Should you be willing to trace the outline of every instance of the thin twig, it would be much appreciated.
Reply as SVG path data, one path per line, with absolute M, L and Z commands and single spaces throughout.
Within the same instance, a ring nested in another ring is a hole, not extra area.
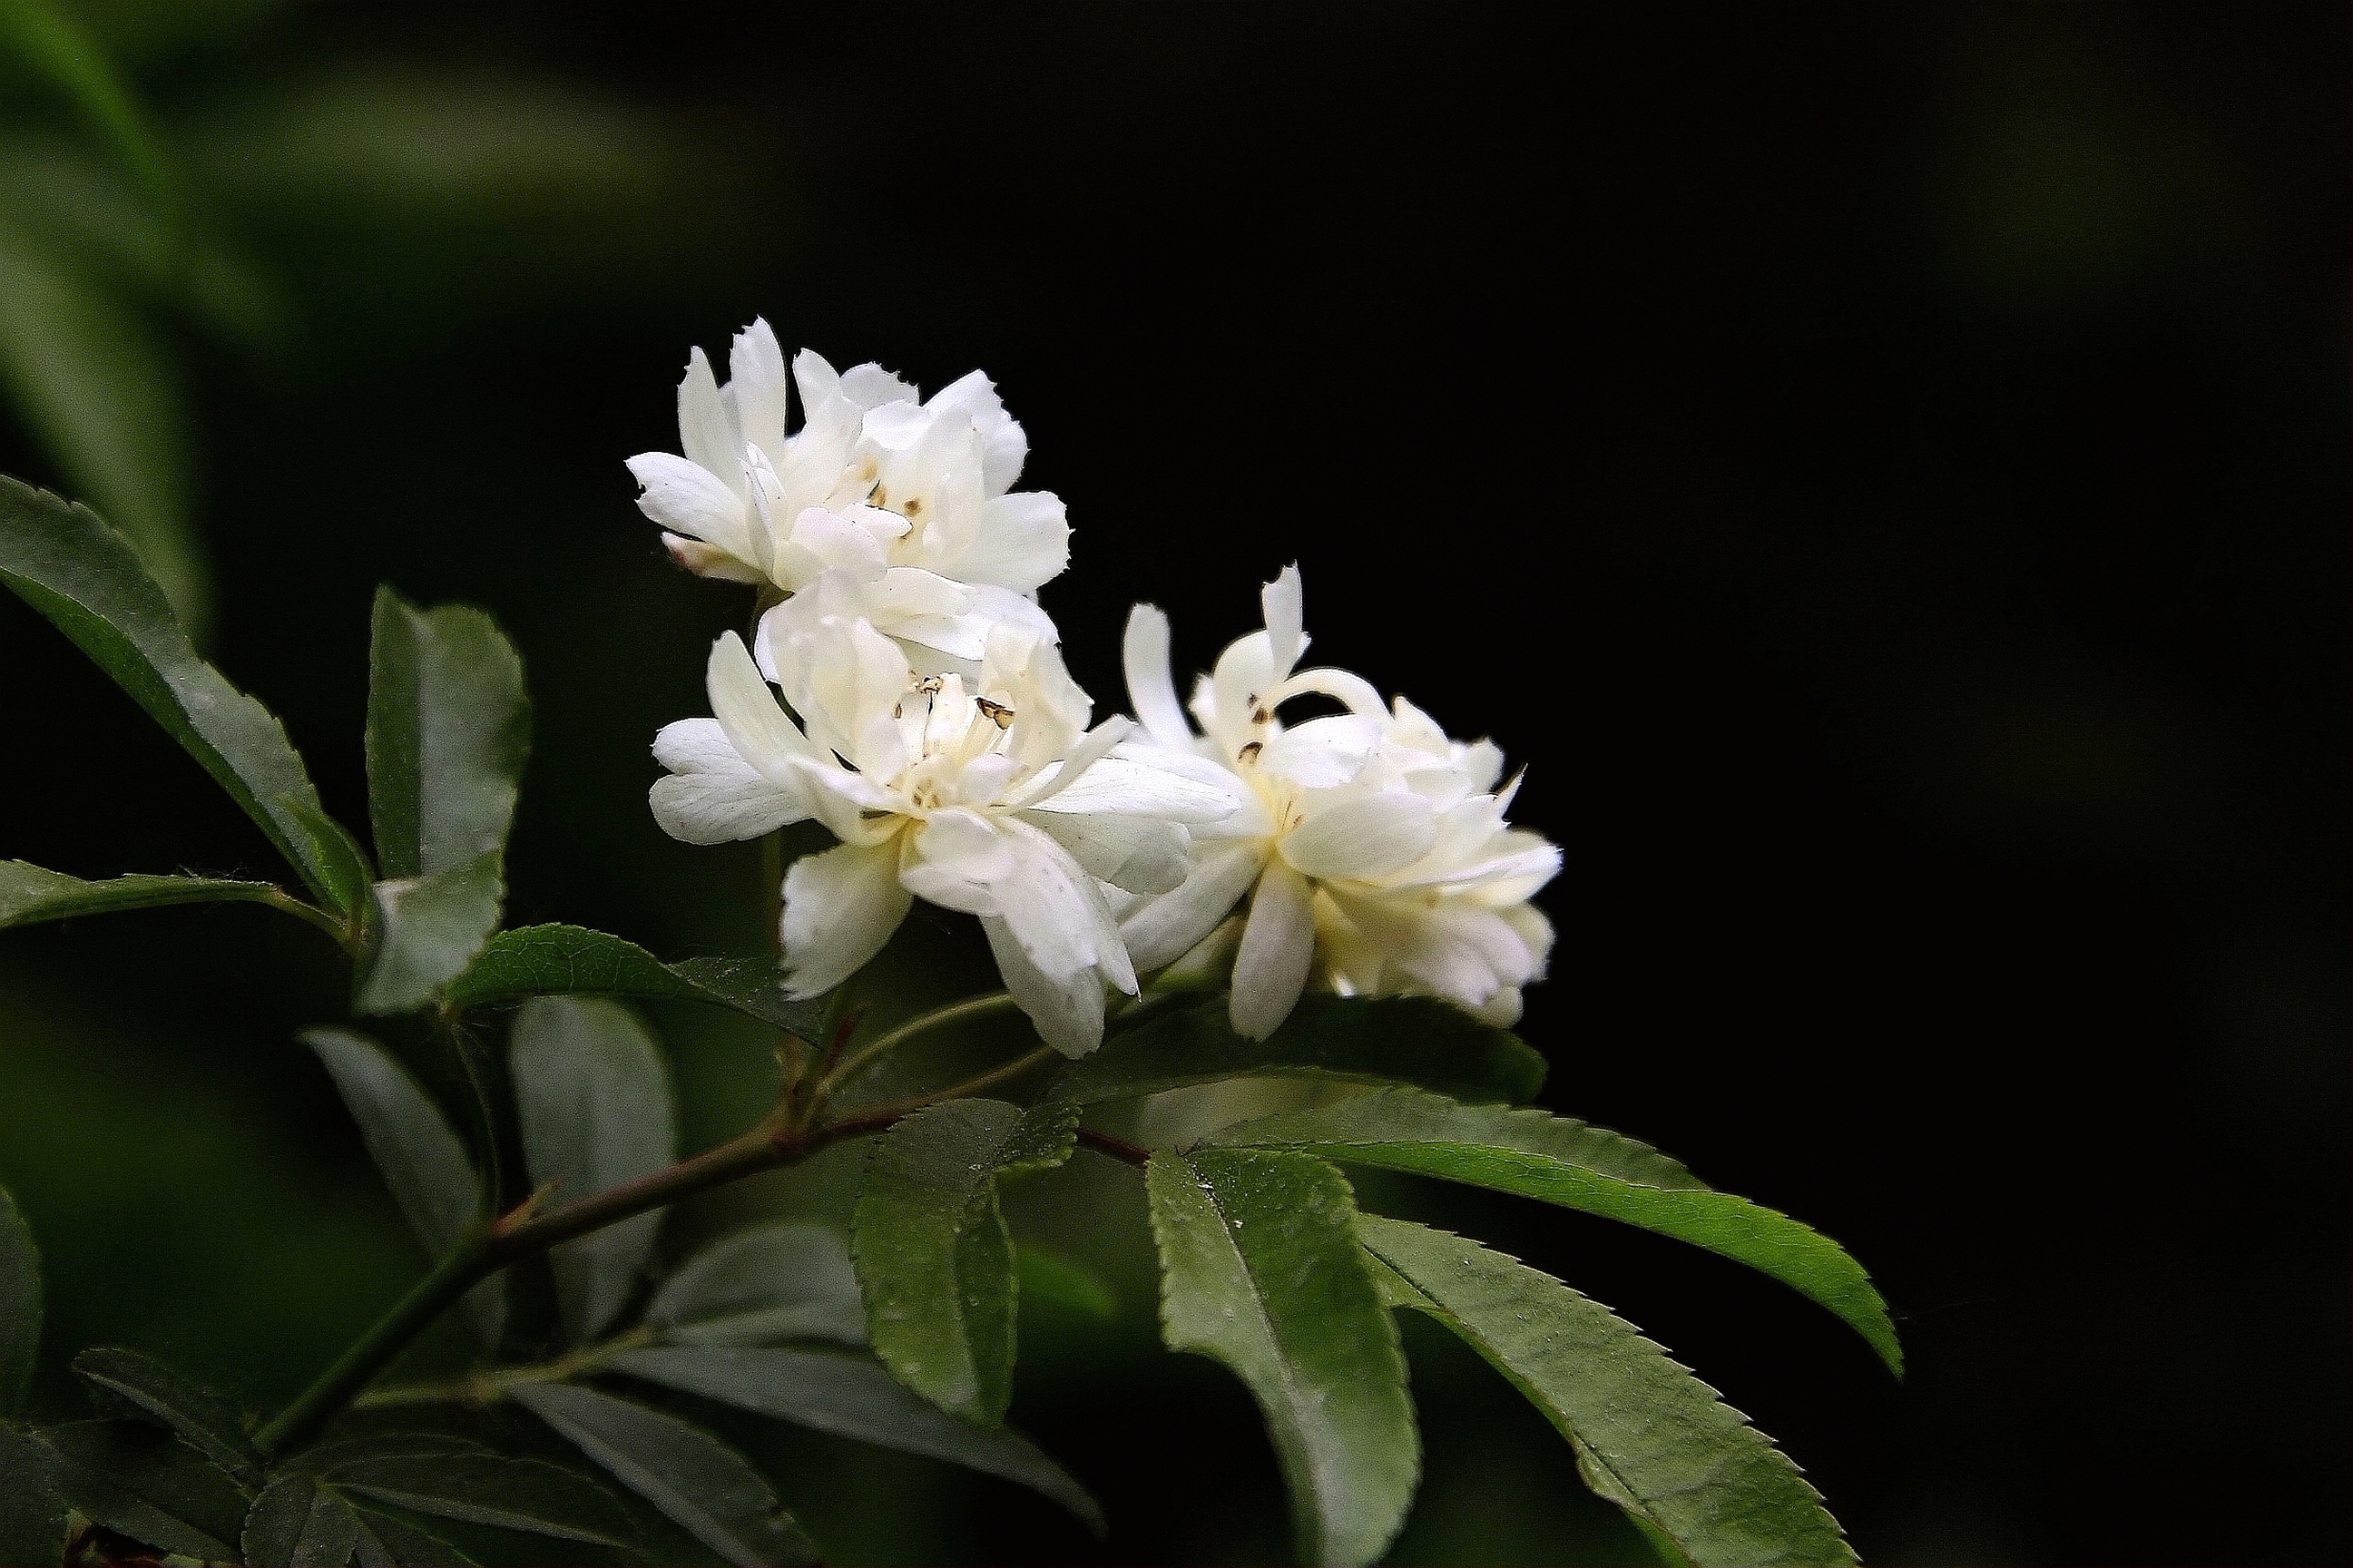
M 1092 1128 L 1082 1126 L 1076 1130 L 1077 1142 L 1134 1166 L 1143 1167 L 1151 1160 L 1151 1151 L 1128 1140 Z

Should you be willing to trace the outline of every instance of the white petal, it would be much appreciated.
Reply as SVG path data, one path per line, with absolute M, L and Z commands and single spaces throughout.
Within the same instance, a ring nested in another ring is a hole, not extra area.
M 1016 874 L 1016 854 L 1008 841 L 980 814 L 959 808 L 936 813 L 914 827 L 901 866 L 901 879 L 915 895 L 941 907 L 983 916 L 1000 912 L 996 889 Z
M 1259 882 L 1236 961 L 1229 1014 L 1236 1031 L 1250 1040 L 1265 1039 L 1287 1018 L 1301 994 L 1314 956 L 1315 942 L 1310 884 L 1279 859 L 1270 864 Z
M 754 777 L 761 775 L 740 757 L 715 720 L 704 718 L 673 721 L 659 730 L 651 749 L 657 763 L 670 772 L 733 772 Z
M 1316 812 L 1279 843 L 1282 858 L 1302 874 L 1320 879 L 1375 877 L 1410 863 L 1429 849 L 1438 832 L 1434 816 L 1426 799 L 1406 791 L 1387 791 L 1339 801 Z
M 1197 686 L 1192 710 L 1205 731 L 1214 740 L 1223 760 L 1233 761 L 1249 742 L 1266 738 L 1253 721 L 1255 713 L 1264 710 L 1261 700 L 1271 691 L 1279 677 L 1273 669 L 1267 632 L 1252 632 L 1227 646 L 1209 678 Z
M 659 826 L 673 838 L 698 846 L 757 839 L 789 823 L 803 820 L 809 815 L 802 799 L 747 769 L 738 775 L 704 772 L 670 775 L 657 780 L 649 790 L 649 805 Z
M 839 384 L 841 394 L 860 408 L 870 410 L 880 405 L 899 401 L 916 402 L 919 396 L 916 388 L 874 363 L 856 366 L 842 374 Z
M 1121 933 L 1135 966 L 1146 972 L 1166 966 L 1185 954 L 1222 921 L 1258 878 L 1264 865 L 1264 851 L 1256 844 L 1234 845 L 1201 853 L 1184 882 L 1174 890 L 1154 900 L 1122 921 Z
M 1018 593 L 1031 593 L 1066 569 L 1070 557 L 1070 530 L 1063 503 L 1051 492 L 1004 494 L 983 503 L 977 536 L 956 558 L 956 574 L 965 581 L 998 585 Z
M 733 339 L 730 362 L 730 391 L 733 398 L 741 440 L 759 446 L 773 460 L 781 457 L 787 414 L 787 399 L 785 362 L 776 338 L 764 319 L 759 319 Z
M 1474 1010 L 1487 1003 L 1502 987 L 1525 984 L 1537 974 L 1539 964 L 1525 938 L 1496 911 L 1451 899 L 1433 905 L 1419 895 L 1404 898 L 1359 897 L 1342 888 L 1331 892 L 1348 917 L 1392 963 L 1432 992 Z
M 1162 894 L 1180 887 L 1190 870 L 1188 837 L 1183 827 L 1172 822 L 1147 816 L 1072 814 L 1043 810 L 1023 819 L 1060 843 L 1089 875 L 1132 894 Z
M 666 453 L 646 453 L 628 459 L 628 468 L 643 489 L 638 503 L 645 515 L 663 528 L 698 539 L 748 563 L 753 559 L 750 514 L 745 499 L 712 471 L 694 462 Z
M 1179 707 L 1173 682 L 1170 661 L 1170 630 L 1167 616 L 1155 605 L 1137 604 L 1131 609 L 1123 641 L 1124 674 L 1132 707 L 1156 743 L 1171 750 L 1190 750 L 1195 737 Z
M 666 532 L 662 536 L 663 544 L 674 562 L 695 574 L 717 580 L 751 584 L 764 584 L 768 578 L 754 566 L 713 545 L 678 534 Z
M 1026 955 L 1019 942 L 1002 920 L 984 917 L 982 924 L 1007 990 L 1011 994 L 1044 1040 L 1070 1058 L 1083 1056 L 1100 1046 L 1103 1026 L 1103 984 L 1091 968 L 1059 982 L 1044 973 Z
M 789 536 L 792 543 L 813 553 L 826 567 L 844 569 L 861 581 L 878 580 L 885 574 L 883 546 L 871 531 L 856 521 L 818 508 L 805 508 L 796 516 Z
M 678 405 L 682 452 L 686 459 L 712 473 L 742 498 L 741 455 L 743 444 L 738 435 L 735 419 L 726 406 L 703 352 L 698 347 L 691 350 L 688 368 L 679 388 Z
M 1116 715 L 1086 733 L 1071 753 L 1056 766 L 1041 773 L 1039 786 L 1018 804 L 1023 809 L 1039 807 L 1078 783 L 1134 728 L 1134 721 Z
M 1303 633 L 1303 594 L 1299 572 L 1295 563 L 1285 567 L 1272 583 L 1266 584 L 1261 593 L 1261 604 L 1270 641 L 1273 672 L 1277 679 L 1290 672 L 1305 648 L 1307 639 Z
M 1046 799 L 1031 803 L 1048 812 L 1116 813 L 1155 816 L 1190 826 L 1219 823 L 1242 805 L 1241 785 L 1232 775 L 1209 766 L 1208 780 L 1155 764 L 1166 754 L 1150 751 L 1124 755 L 1113 754 L 1093 763 L 1083 775 Z
M 887 842 L 871 847 L 846 845 L 794 861 L 785 879 L 782 929 L 788 969 L 787 990 L 796 999 L 817 995 L 842 983 L 880 952 L 902 920 L 913 900 L 897 877 L 898 845 Z
M 1317 718 L 1267 738 L 1257 759 L 1260 768 L 1309 788 L 1328 788 L 1355 779 L 1378 743 L 1381 732 L 1378 721 L 1348 713 Z
M 797 790 L 792 758 L 814 758 L 815 749 L 785 712 L 738 636 L 730 631 L 715 642 L 707 668 L 707 689 L 716 719 L 739 757 L 774 783 Z

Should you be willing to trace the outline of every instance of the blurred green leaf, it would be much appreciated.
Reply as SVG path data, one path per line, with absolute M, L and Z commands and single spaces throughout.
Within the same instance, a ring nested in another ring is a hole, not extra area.
M 1357 1235 L 1407 1290 L 1396 1303 L 1430 1315 L 1461 1336 L 1517 1386 L 1569 1440 L 1596 1490 L 1662 1537 L 1683 1561 L 1707 1565 L 1850 1563 L 1856 1560 L 1819 1495 L 1772 1442 L 1653 1343 L 1609 1310 L 1551 1278 L 1467 1239 L 1418 1225 L 1360 1214 Z
M 511 1066 L 523 1150 L 533 1187 L 560 1183 L 551 1206 L 556 1209 L 667 1165 L 677 1159 L 675 1113 L 669 1078 L 659 1046 L 642 1021 L 624 1005 L 605 998 L 535 997 L 517 1013 L 512 1030 Z M 657 1209 L 554 1247 L 550 1254 L 565 1333 L 576 1342 L 599 1334 L 622 1309 L 650 1256 L 662 1215 Z
M 354 1007 L 363 1014 L 384 1016 L 431 1005 L 479 954 L 500 921 L 504 891 L 502 856 L 494 849 L 455 867 L 417 879 L 380 880 L 373 885 L 370 947 L 356 981 Z
M 1075 1106 L 1046 1106 L 1032 1120 L 1004 1101 L 956 1100 L 921 1110 L 895 1123 L 876 1143 L 867 1169 L 867 1185 L 853 1212 L 852 1248 L 876 1352 L 902 1383 L 950 1413 L 993 1426 L 1001 1420 L 1011 1395 L 1018 1299 L 1011 1237 L 997 1203 L 997 1180 L 1000 1173 L 1060 1164 L 1070 1157 L 1076 1121 Z
M 457 604 L 419 610 L 388 587 L 379 587 L 373 611 L 370 689 L 365 739 L 371 814 L 379 868 L 387 879 L 416 879 L 451 869 L 505 846 L 531 740 L 531 712 L 521 658 L 493 620 L 480 609 Z
M 0 861 L 0 929 L 92 914 L 196 902 L 270 901 L 281 896 L 274 885 L 261 882 L 183 876 L 132 875 L 95 881 L 84 880 L 19 861 Z
M 683 1420 L 589 1388 L 556 1383 L 517 1386 L 513 1396 L 590 1458 L 737 1568 L 818 1562 L 818 1550 L 751 1463 L 715 1437 Z
M 0 1417 L 16 1412 L 26 1394 L 37 1363 L 45 1308 L 39 1254 L 28 1225 L 7 1187 L 0 1186 Z
M 482 1187 L 460 1142 L 430 1098 L 381 1045 L 353 1031 L 321 1027 L 301 1037 L 316 1052 L 334 1079 L 400 1209 L 430 1255 L 438 1258 L 458 1245 L 480 1217 Z M 486 1346 L 496 1346 L 505 1320 L 503 1276 L 493 1275 L 466 1293 L 463 1302 L 470 1321 Z
M 52 254 L 22 228 L 0 220 L 0 382 L 30 432 L 49 450 L 67 481 L 105 508 L 189 635 L 206 636 L 211 610 L 210 575 L 188 516 L 195 489 L 195 418 L 175 357 L 144 310 L 69 259 Z
M 1282 1027 L 1263 1042 L 1248 1041 L 1231 1029 L 1224 998 L 1186 1003 L 1123 1031 L 1113 1020 L 1113 1033 L 1100 1049 L 1072 1064 L 1048 1089 L 1050 1097 L 1082 1104 L 1148 1094 L 1249 1073 L 1417 1084 L 1468 1100 L 1524 1100 L 1537 1092 L 1546 1070 L 1543 1058 L 1509 1031 L 1481 1023 L 1450 1005 L 1421 997 L 1359 998 L 1305 996 Z
M 1855 1329 L 1899 1377 L 1904 1364 L 1901 1347 L 1883 1300 L 1862 1268 L 1836 1243 L 1786 1215 L 1707 1187 L 1677 1163 L 1633 1139 L 1539 1110 L 1467 1106 L 1410 1089 L 1394 1089 L 1320 1108 L 1261 1118 L 1213 1132 L 1206 1142 L 1223 1147 L 1310 1148 L 1324 1158 L 1476 1184 L 1624 1221 L 1717 1252 L 1779 1279 L 1821 1305 Z
M 698 1001 L 729 1007 L 808 1039 L 818 1034 L 823 1004 L 786 1000 L 775 959 L 695 958 L 667 967 L 645 950 L 617 936 L 570 925 L 544 924 L 501 931 L 492 937 L 467 972 L 447 989 L 445 999 L 454 1006 L 474 1006 L 538 994 L 577 993 Z
M 1370 1281 L 1352 1226 L 1356 1213 L 1348 1184 L 1334 1168 L 1304 1153 L 1212 1150 L 1187 1156 L 1156 1152 L 1145 1171 L 1151 1221 L 1163 1268 L 1163 1337 L 1172 1350 L 1198 1352 L 1224 1363 L 1242 1379 L 1261 1406 L 1289 1489 L 1301 1558 L 1307 1563 L 1365 1563 L 1377 1557 L 1402 1523 L 1419 1477 L 1419 1439 L 1395 1325 Z
M 821 1225 L 786 1224 L 741 1231 L 697 1252 L 658 1289 L 644 1318 L 667 1343 L 694 1345 L 754 1345 L 816 1338 L 858 1346 L 867 1343 L 866 1314 L 848 1244 L 839 1232 Z
M 241 1540 L 245 1563 L 262 1568 L 343 1568 L 358 1545 L 361 1523 L 350 1502 L 303 1472 L 290 1471 L 276 1476 L 256 1499 L 245 1520 Z
M 1107 1283 L 1098 1275 L 1068 1258 L 1017 1245 L 1017 1269 L 1020 1298 L 1025 1304 L 1035 1301 L 1050 1302 L 1079 1315 L 1106 1321 L 1116 1317 L 1117 1300 Z
M 90 1385 L 101 1415 L 151 1421 L 171 1429 L 248 1488 L 260 1485 L 265 1466 L 231 1403 L 153 1357 L 125 1348 L 101 1347 L 83 1351 L 73 1359 L 73 1371 Z
M 147 131 L 136 101 L 98 41 L 64 12 L 44 0 L 12 0 L 0 9 L 0 47 L 41 73 L 101 132 L 126 167 L 136 174 L 157 202 L 167 201 L 169 185 L 160 151 Z
M 39 1435 L 58 1456 L 58 1485 L 70 1505 L 96 1522 L 156 1548 L 212 1562 L 231 1560 L 249 1500 L 229 1475 L 177 1437 L 140 1422 L 89 1421 L 46 1428 Z
M 404 1521 L 380 1510 L 360 1508 L 354 1509 L 359 1520 L 357 1552 L 360 1568 L 474 1568 L 474 1561 L 443 1540 Z
M 897 1450 L 938 1458 L 1017 1482 L 1059 1502 L 1102 1535 L 1103 1511 L 1079 1483 L 1028 1439 L 1008 1427 L 983 1427 L 947 1414 L 905 1388 L 872 1357 L 845 1351 L 665 1345 L 626 1352 L 607 1363 L 608 1369 L 793 1424 Z
M 582 1476 L 538 1460 L 502 1455 L 392 1456 L 338 1466 L 331 1479 L 332 1486 L 417 1511 L 458 1521 L 516 1530 L 565 1541 L 608 1546 L 622 1544 L 628 1533 L 628 1521 L 611 1496 Z
M 0 1419 L 0 1563 L 47 1564 L 63 1561 L 69 1526 L 67 1502 L 58 1485 L 58 1455 L 33 1433 Z
M 0 579 L 60 628 L 195 757 L 298 868 L 311 889 L 349 916 L 354 908 L 342 898 L 295 810 L 321 811 L 315 790 L 278 720 L 196 657 L 159 590 L 122 539 L 89 510 L 0 476 Z
M 489 1452 L 482 1445 L 445 1433 L 393 1431 L 332 1439 L 303 1449 L 279 1461 L 280 1468 L 324 1475 L 343 1464 L 394 1457 Z

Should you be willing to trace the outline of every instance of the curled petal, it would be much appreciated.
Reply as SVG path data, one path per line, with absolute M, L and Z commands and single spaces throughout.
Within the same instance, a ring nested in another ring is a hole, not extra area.
M 1123 659 L 1131 704 L 1154 742 L 1169 750 L 1190 751 L 1195 738 L 1176 699 L 1170 666 L 1170 634 L 1168 617 L 1155 606 L 1139 604 L 1132 608 L 1123 638 Z

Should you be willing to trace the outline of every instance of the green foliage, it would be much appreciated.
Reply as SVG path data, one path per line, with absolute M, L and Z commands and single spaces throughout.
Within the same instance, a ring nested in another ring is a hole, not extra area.
M 85 1421 L 47 1428 L 39 1435 L 57 1456 L 57 1487 L 70 1506 L 95 1522 L 163 1550 L 214 1562 L 231 1560 L 250 1500 L 228 1474 L 176 1437 L 139 1421 Z
M 616 1547 L 629 1532 L 626 1516 L 608 1494 L 586 1478 L 543 1461 L 499 1455 L 453 1452 L 436 1454 L 396 1455 L 351 1460 L 321 1477 L 336 1489 L 416 1511 L 460 1521 L 515 1530 L 564 1541 Z
M 100 1415 L 152 1421 L 172 1431 L 227 1472 L 242 1487 L 259 1486 L 265 1467 L 235 1409 L 225 1400 L 157 1360 L 136 1351 L 116 1348 L 85 1350 L 74 1359 L 73 1369 L 90 1387 Z
M 1145 1173 L 1152 1224 L 1163 1267 L 1163 1334 L 1171 1350 L 1199 1352 L 1226 1364 L 1247 1384 L 1262 1411 L 1290 1492 L 1302 1559 L 1311 1563 L 1363 1563 L 1376 1559 L 1401 1525 L 1419 1477 L 1419 1443 L 1397 1332 L 1360 1258 L 1352 1194 L 1340 1173 L 1311 1155 L 1212 1150 L 1189 1156 L 1155 1153 Z
M 1618 1219 L 1686 1241 L 1748 1265 L 1798 1289 L 1854 1328 L 1899 1376 L 1903 1352 L 1883 1300 L 1861 1267 L 1836 1243 L 1784 1215 L 1705 1186 L 1679 1163 L 1634 1140 L 1540 1110 L 1465 1106 L 1429 1094 L 1398 1089 L 1312 1110 L 1277 1114 L 1221 1130 L 1208 1141 L 1222 1147 L 1312 1148 L 1324 1157 L 1481 1185 Z
M 27 1224 L 9 1190 L 0 1185 L 0 1418 L 16 1411 L 26 1394 L 37 1361 L 44 1311 L 44 1301 L 38 1250 Z
M 334 1079 L 400 1209 L 429 1253 L 438 1258 L 457 1246 L 481 1217 L 482 1186 L 458 1137 L 428 1096 L 381 1045 L 354 1031 L 322 1028 L 303 1035 Z M 503 1327 L 505 1306 L 503 1279 L 494 1275 L 469 1291 L 464 1301 L 469 1319 L 485 1345 L 496 1346 Z
M 1356 998 L 1313 994 L 1303 998 L 1289 1019 L 1265 1041 L 1250 1041 L 1231 1030 L 1225 997 L 1185 1002 L 1122 1031 L 1117 1023 L 1102 1048 L 1065 1069 L 1048 1093 L 1081 1105 L 1137 1096 L 1244 1075 L 1265 1074 L 1377 1083 L 1405 1081 L 1467 1100 L 1524 1100 L 1540 1089 L 1546 1069 L 1543 1058 L 1509 1031 L 1481 1023 L 1447 1004 L 1422 997 Z
M 58 1484 L 58 1455 L 35 1434 L 0 1419 L 0 1563 L 47 1564 L 62 1561 L 69 1527 L 68 1504 Z
M 1020 1297 L 1026 1302 L 1049 1302 L 1080 1316 L 1108 1321 L 1116 1316 L 1119 1303 L 1109 1287 L 1099 1275 L 1063 1257 L 1017 1244 L 1017 1272 Z
M 1100 1534 L 1104 1526 L 1101 1509 L 1077 1481 L 1028 1439 L 1008 1427 L 985 1427 L 946 1414 L 904 1387 L 871 1356 L 844 1351 L 716 1346 L 659 1346 L 624 1352 L 608 1362 L 611 1370 L 777 1419 L 897 1450 L 938 1458 L 1021 1484 L 1060 1503 Z
M 594 1460 L 737 1568 L 817 1562 L 818 1552 L 750 1463 L 715 1437 L 687 1422 L 590 1388 L 550 1384 L 518 1387 L 514 1397 Z
M 359 984 L 358 1006 L 363 1013 L 394 1013 L 425 1005 L 472 963 L 499 924 L 503 898 L 503 852 L 530 745 L 530 710 L 520 658 L 488 615 L 466 605 L 418 610 L 388 588 L 379 589 L 374 611 L 366 745 L 371 815 L 383 880 L 374 888 L 370 953 Z
M 991 1425 L 1001 1421 L 1011 1394 L 1018 1297 L 1011 1236 L 997 1197 L 999 1173 L 1060 1164 L 1071 1151 L 1075 1108 L 1052 1108 L 1029 1120 L 1014 1106 L 989 1100 L 959 1100 L 932 1107 L 900 1121 L 877 1142 L 852 1225 L 853 1253 L 869 1310 L 869 1330 L 876 1352 L 902 1383 L 950 1413 Z
M 263 882 L 182 876 L 129 875 L 100 880 L 84 880 L 18 861 L 0 861 L 0 930 L 82 915 L 198 902 L 248 901 L 270 902 L 283 896 L 273 885 Z
M 448 1542 L 400 1518 L 378 1510 L 354 1508 L 360 1522 L 356 1544 L 360 1568 L 475 1568 L 474 1562 Z
M 241 1535 L 245 1563 L 259 1565 L 286 1564 L 288 1568 L 343 1568 L 358 1546 L 362 1526 L 356 1511 L 343 1495 L 306 1473 L 292 1470 L 277 1477 L 258 1495 L 246 1519 Z
M 75 642 L 199 762 L 296 868 L 311 891 L 351 918 L 358 912 L 341 894 L 299 814 L 321 811 L 315 790 L 278 721 L 196 656 L 164 598 L 126 542 L 89 510 L 0 475 L 0 579 Z
M 1424 1312 L 1448 1326 L 1519 1387 L 1569 1440 L 1589 1485 L 1668 1545 L 1679 1560 L 1704 1565 L 1852 1563 L 1853 1555 L 1817 1494 L 1786 1457 L 1710 1389 L 1613 1313 L 1549 1277 L 1469 1240 L 1421 1226 L 1360 1214 L 1356 1226 L 1365 1247 L 1392 1272 L 1394 1304 Z
M 786 1224 L 743 1231 L 702 1250 L 661 1285 L 648 1308 L 644 1321 L 666 1343 L 690 1345 L 758 1345 L 810 1338 L 861 1346 L 868 1341 L 866 1312 L 848 1245 L 838 1232 L 816 1225 Z
M 670 1082 L 659 1047 L 642 1021 L 624 1005 L 607 999 L 559 996 L 533 999 L 518 1012 L 512 1026 L 510 1062 L 526 1163 L 534 1188 L 556 1184 L 554 1206 L 586 1197 L 669 1164 L 677 1158 L 675 1121 Z M 661 1215 L 656 1210 L 556 1246 L 550 1253 L 565 1332 L 575 1342 L 595 1337 L 620 1312 L 652 1250 Z
M 784 996 L 776 960 L 700 957 L 666 967 L 644 949 L 617 936 L 574 926 L 547 923 L 503 931 L 492 937 L 465 973 L 446 992 L 445 1000 L 454 1006 L 471 1007 L 543 994 L 583 994 L 693 1001 L 725 1006 L 807 1038 L 816 1037 L 823 1013 L 820 1003 L 790 1001 Z

